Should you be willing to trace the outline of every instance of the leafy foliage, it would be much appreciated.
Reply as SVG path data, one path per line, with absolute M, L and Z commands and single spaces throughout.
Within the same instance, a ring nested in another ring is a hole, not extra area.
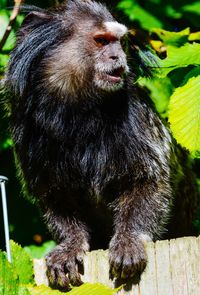
M 162 27 L 162 22 L 147 10 L 145 10 L 140 4 L 139 6 L 139 1 L 131 0 L 124 0 L 119 3 L 118 8 L 123 10 L 129 17 L 131 21 L 139 21 L 142 27 L 146 29 L 157 27 Z
M 24 249 L 32 258 L 36 258 L 38 259 L 43 257 L 55 247 L 56 243 L 53 241 L 48 241 L 44 243 L 40 246 L 33 245 L 24 247 Z
M 79 287 L 74 287 L 71 291 L 67 292 L 67 294 L 72 295 L 112 295 L 116 294 L 116 293 L 119 288 L 114 290 L 108 287 L 98 283 L 96 284 L 85 283 Z M 44 285 L 39 285 L 41 286 L 34 287 L 30 287 L 28 288 L 30 292 L 31 295 L 38 295 L 42 294 L 47 295 L 57 295 L 62 294 L 64 293 L 57 290 L 53 290 L 48 287 Z
M 187 83 L 181 87 L 177 88 L 171 97 L 169 107 L 169 118 L 171 125 L 172 131 L 178 142 L 188 149 L 192 152 L 197 152 L 200 148 L 200 75 L 196 76 L 198 77 L 193 77 L 189 79 Z
M 163 67 L 162 73 L 165 75 L 178 68 L 182 67 L 186 67 L 190 65 L 199 66 L 200 64 L 200 54 L 199 56 L 200 48 L 200 44 L 196 43 L 191 44 L 187 43 L 186 44 L 182 46 L 179 48 L 172 46 L 168 46 L 167 49 L 167 58 L 166 58 L 160 62 L 162 69 Z
M 31 286 L 28 288 L 31 295 L 41 295 L 39 294 L 48 295 L 59 295 L 64 294 L 64 293 L 57 290 L 53 290 L 48 287 L 44 285 L 39 285 L 41 286 L 34 286 L 36 287 Z
M 192 27 L 199 27 L 200 1 L 194 1 L 186 0 L 182 1 L 160 0 L 150 0 L 146 1 L 140 0 L 121 0 L 118 5 L 118 9 L 122 10 L 128 17 L 133 24 L 148 31 L 154 28 L 163 28 L 174 31 L 174 27 L 178 27 L 183 26 L 186 22 Z
M 200 60 L 199 56 L 200 48 L 200 44 L 195 42 L 191 44 L 186 30 L 184 35 L 183 32 L 179 33 L 173 33 L 172 38 L 177 41 L 172 45 L 174 43 L 169 42 L 170 33 L 162 30 L 163 34 L 161 35 L 159 30 L 154 30 L 154 32 L 158 32 L 160 38 L 166 48 L 166 58 L 160 60 L 161 69 L 157 77 L 161 77 L 165 80 L 170 81 L 172 87 L 174 87 L 174 92 L 169 97 L 169 121 L 172 132 L 178 143 L 190 151 L 194 155 L 200 151 L 200 123 L 199 119 L 200 97 Z M 182 36 L 188 36 L 184 43 L 180 46 L 181 35 Z M 162 95 L 160 95 L 160 100 L 157 96 L 158 101 L 153 101 L 159 106 L 162 100 Z M 173 35 L 177 34 L 177 38 Z M 166 112 L 168 112 L 168 108 L 166 108 Z M 153 97 L 153 92 L 150 93 Z M 149 88 L 147 83 L 146 86 Z
M 111 295 L 116 294 L 117 289 L 113 290 L 112 289 L 99 283 L 95 284 L 86 283 L 82 285 L 82 286 L 74 288 L 73 290 L 68 293 L 71 295 L 80 295 L 78 294 L 87 295 Z
M 28 290 L 24 284 L 33 284 L 33 266 L 32 262 L 28 256 L 16 243 L 12 242 L 11 245 L 12 258 L 13 260 L 12 264 L 7 261 L 7 258 L 5 253 L 1 251 L 0 252 L 0 294 L 19 295 L 27 295 L 31 294 Z
M 200 33 L 195 27 L 198 26 L 195 20 L 195 16 L 199 18 L 200 10 L 200 1 L 195 1 L 190 2 L 186 0 L 178 4 L 171 1 L 155 0 L 146 1 L 134 0 L 122 0 L 118 5 L 118 9 L 122 10 L 129 18 L 135 28 L 146 29 L 149 33 L 149 42 L 152 48 L 157 55 L 159 67 L 154 78 L 150 80 L 146 78 L 139 78 L 138 83 L 147 88 L 158 112 L 164 117 L 169 119 L 170 127 L 177 142 L 190 151 L 193 156 L 199 157 L 200 147 L 200 123 L 199 119 L 200 95 Z M 180 26 L 181 30 L 177 31 L 177 26 L 180 21 L 188 25 L 188 19 L 192 16 L 194 21 L 190 22 L 191 28 Z M 163 28 L 172 28 L 168 21 L 170 18 L 175 30 L 169 31 Z M 191 32 L 194 27 L 196 31 Z
M 19 283 L 18 276 L 16 270 L 12 268 L 11 264 L 7 261 L 7 258 L 5 254 L 6 253 L 0 252 L 0 294 L 17 294 L 17 293 L 19 289 Z
M 44 285 L 36 286 L 34 281 L 33 264 L 32 260 L 25 250 L 20 247 L 17 243 L 11 241 L 12 264 L 7 261 L 6 254 L 0 250 L 0 294 L 19 295 L 38 295 L 42 294 L 51 295 L 63 294 L 64 293 L 57 290 L 53 290 L 49 287 Z M 112 289 L 99 283 L 95 284 L 86 283 L 79 287 L 75 287 L 69 292 L 66 294 L 74 295 L 78 294 L 87 295 L 112 295 L 116 293 L 118 289 Z
M 12 252 L 11 250 L 12 258 L 12 264 L 19 276 L 19 283 L 21 284 L 25 284 L 34 283 L 33 276 L 33 266 L 32 261 L 30 257 L 18 244 L 13 241 L 11 241 L 11 246 Z

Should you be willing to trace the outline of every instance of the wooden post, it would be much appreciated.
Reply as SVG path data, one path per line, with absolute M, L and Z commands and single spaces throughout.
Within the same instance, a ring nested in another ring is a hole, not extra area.
M 132 284 L 118 292 L 119 295 L 196 295 L 200 295 L 200 237 L 185 237 L 171 240 L 158 241 L 155 243 L 151 242 L 147 243 L 146 247 L 148 256 L 148 265 L 141 277 L 140 283 Z M 84 263 L 84 274 L 82 278 L 84 282 L 94 283 L 98 282 L 114 288 L 116 282 L 109 279 L 109 274 L 108 251 L 100 250 L 87 253 Z M 48 282 L 45 274 L 46 268 L 44 260 L 34 259 L 35 278 L 37 284 L 48 284 Z

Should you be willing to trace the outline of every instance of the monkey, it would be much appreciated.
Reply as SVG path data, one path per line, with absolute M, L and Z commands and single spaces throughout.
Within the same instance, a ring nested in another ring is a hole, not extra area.
M 16 46 L 11 55 L 4 82 L 4 89 L 19 176 L 23 184 L 24 191 L 40 209 L 49 230 L 58 245 L 46 256 L 47 272 L 50 284 L 59 289 L 68 289 L 70 284 L 79 286 L 82 282 L 80 274 L 84 256 L 89 249 L 109 247 L 110 278 L 128 279 L 144 271 L 147 263 L 147 255 L 145 249 L 146 242 L 158 239 L 165 233 L 172 209 L 175 185 L 173 181 L 174 170 L 183 179 L 183 169 L 175 156 L 173 139 L 169 130 L 161 120 L 149 100 L 136 83 L 136 67 L 131 67 L 131 50 L 137 58 L 139 67 L 145 68 L 146 63 L 134 47 L 125 48 L 121 45 L 129 33 L 127 27 L 116 20 L 104 5 L 93 1 L 69 0 L 58 7 L 46 10 L 35 7 L 26 17 L 18 33 Z M 178 202 L 183 203 L 183 193 Z M 180 227 L 180 215 L 177 220 Z

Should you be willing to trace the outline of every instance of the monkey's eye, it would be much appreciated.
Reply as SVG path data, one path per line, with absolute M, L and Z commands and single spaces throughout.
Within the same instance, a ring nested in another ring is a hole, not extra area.
M 94 37 L 94 39 L 97 45 L 100 46 L 104 46 L 109 44 L 111 42 L 109 40 L 103 37 Z

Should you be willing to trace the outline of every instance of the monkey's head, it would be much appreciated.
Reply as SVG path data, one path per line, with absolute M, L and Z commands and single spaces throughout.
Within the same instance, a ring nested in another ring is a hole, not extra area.
M 56 9 L 48 10 L 37 9 L 27 15 L 19 32 L 17 45 L 12 55 L 9 68 L 9 72 L 15 92 L 22 94 L 26 90 L 32 87 L 39 89 L 43 92 L 43 88 L 54 94 L 65 97 L 66 96 L 79 99 L 95 93 L 104 93 L 117 91 L 123 87 L 126 76 L 129 71 L 126 55 L 121 45 L 121 41 L 127 32 L 127 28 L 115 20 L 104 5 L 91 1 L 71 0 Z
M 149 58 L 146 50 L 132 44 L 126 26 L 117 22 L 104 5 L 90 0 L 70 0 L 56 8 L 46 10 L 35 7 L 31 8 L 34 10 L 27 15 L 18 33 L 17 44 L 11 55 L 6 78 L 5 79 L 5 85 L 17 99 L 23 96 L 27 97 L 27 92 L 34 91 L 38 92 L 33 95 L 39 97 L 44 93 L 51 96 L 65 98 L 72 101 L 79 101 L 89 97 L 106 96 L 126 88 L 127 82 L 134 77 L 144 73 L 144 75 L 149 71 L 148 67 L 153 59 Z M 126 54 L 121 45 L 124 41 L 124 39 L 129 40 L 127 43 Z M 133 66 L 130 74 L 127 62 L 127 55 L 129 63 Z
M 108 92 L 120 89 L 124 83 L 124 77 L 128 71 L 126 55 L 121 46 L 121 39 L 127 32 L 127 28 L 123 25 L 116 22 L 106 8 L 100 4 L 90 1 L 81 1 L 77 0 L 69 2 L 62 13 L 63 21 L 62 23 L 64 32 L 67 28 L 68 37 L 64 38 L 62 42 L 52 51 L 45 61 L 44 66 L 45 76 L 54 89 L 63 93 L 78 94 L 85 94 L 87 97 L 89 93 L 96 93 L 104 91 Z M 69 32 L 69 22 L 70 24 L 70 35 Z

